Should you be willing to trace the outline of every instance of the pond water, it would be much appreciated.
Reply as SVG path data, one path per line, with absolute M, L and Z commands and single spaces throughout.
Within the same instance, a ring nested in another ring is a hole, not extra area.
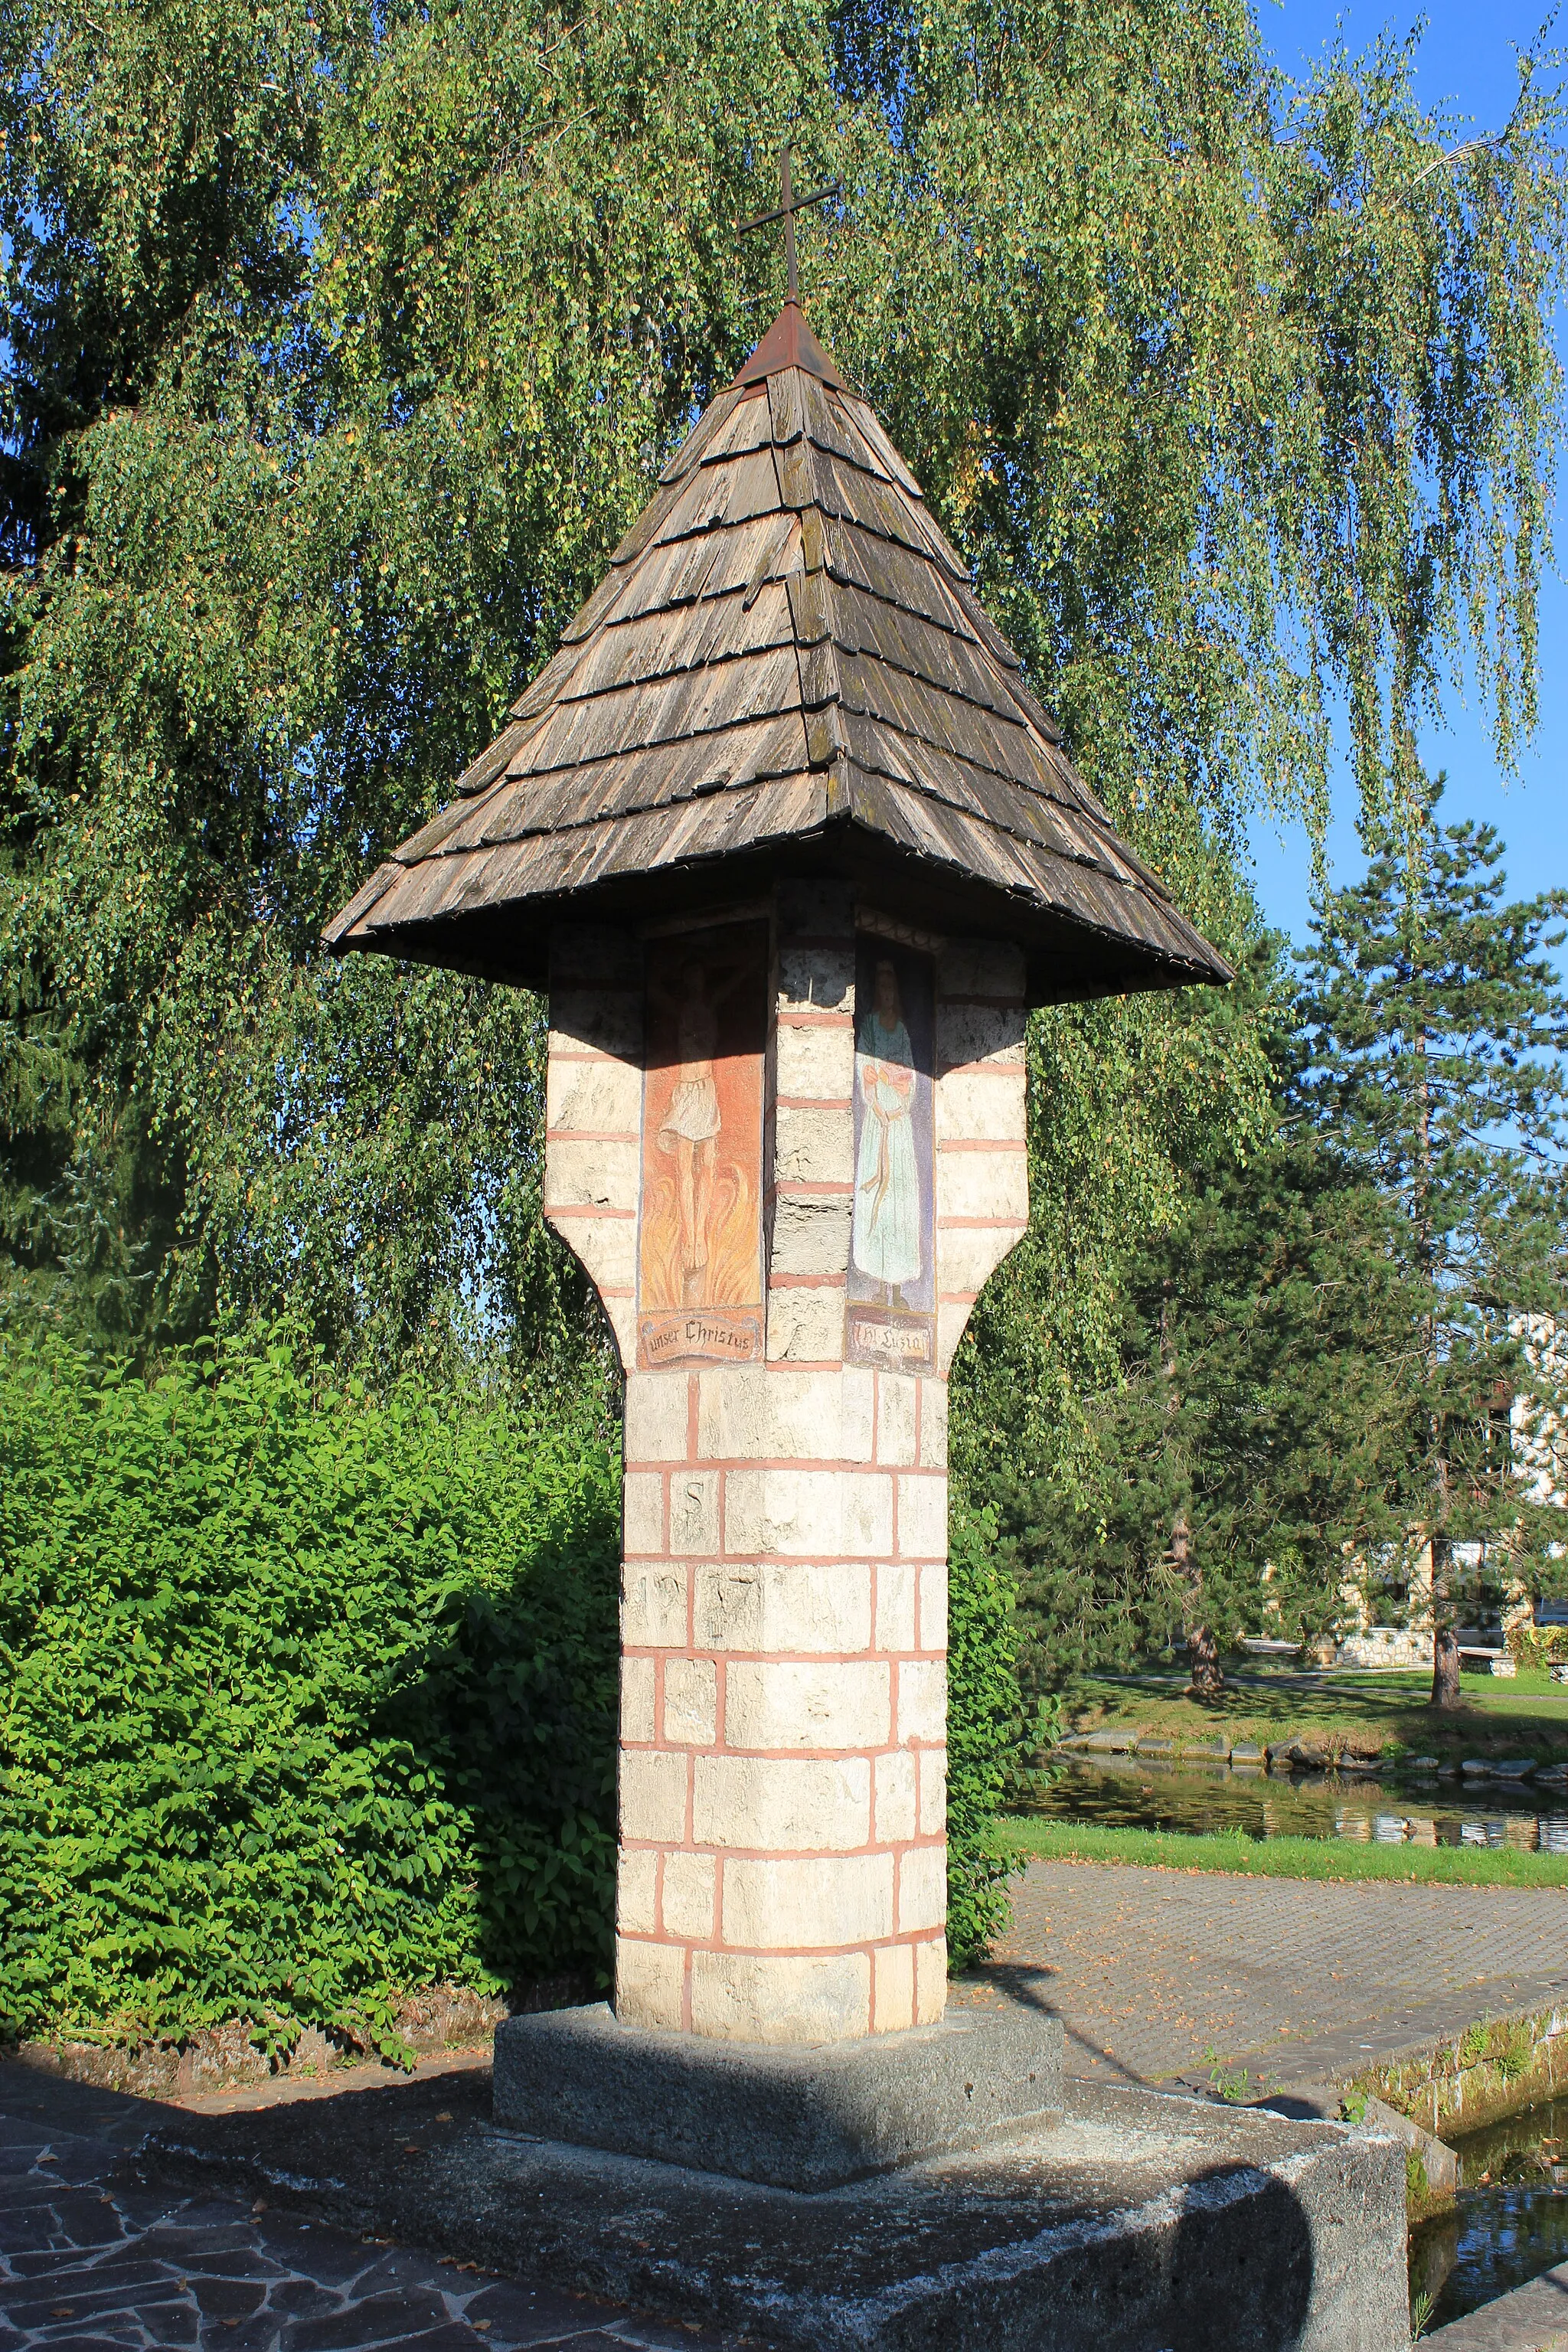
M 1411 2303 L 1423 2294 L 1431 2298 L 1429 2329 L 1480 2307 L 1568 2259 L 1568 2098 L 1559 2098 L 1485 2130 L 1453 2140 L 1461 2166 L 1461 2184 L 1454 2210 L 1436 2216 L 1412 2233 L 1410 2247 Z
M 1027 1809 L 1058 1819 L 1193 1832 L 1237 1831 L 1258 1839 L 1288 1836 L 1433 1845 L 1470 1845 L 1568 1853 L 1568 1790 L 1533 1790 L 1526 1784 L 1489 1781 L 1474 1790 L 1455 1780 L 1432 1776 L 1279 1775 L 1256 1767 L 1164 1763 L 1158 1759 L 1108 1757 L 1053 1760 Z

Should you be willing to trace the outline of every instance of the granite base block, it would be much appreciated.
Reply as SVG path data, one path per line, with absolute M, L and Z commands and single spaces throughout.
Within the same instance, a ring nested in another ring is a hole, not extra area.
M 812 2196 L 635 2158 L 500 2136 L 458 2158 L 439 2193 L 471 2258 L 528 2268 L 675 2319 L 726 2327 L 777 2352 L 1408 2352 L 1405 2156 L 1393 2139 L 1162 2094 L 1068 2082 L 1063 2121 L 981 2150 L 938 2158 Z
M 139 2166 L 210 2194 L 216 2187 L 537 2284 L 586 2293 L 774 2352 L 1407 2352 L 1404 2151 L 1394 2140 L 1326 2123 L 1067 2078 L 1062 2122 L 979 2150 L 941 2157 L 814 2195 L 520 2136 L 487 2121 L 488 2087 L 448 2076 L 410 2090 L 369 2091 L 258 2113 L 173 2115 L 141 2144 Z
M 494 2110 L 498 2124 L 542 2139 L 613 2151 L 802 2192 L 825 2190 L 951 2150 L 978 2147 L 1023 2127 L 1045 2126 L 1061 2108 L 1063 2032 L 1059 2020 L 1042 2013 L 949 2018 L 938 2025 L 813 2048 L 728 2042 L 622 2025 L 605 2004 L 509 2019 L 495 2036 Z

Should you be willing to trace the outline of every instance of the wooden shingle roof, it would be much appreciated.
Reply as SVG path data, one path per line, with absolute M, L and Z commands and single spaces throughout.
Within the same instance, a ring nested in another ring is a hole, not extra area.
M 869 406 L 848 389 L 792 303 L 733 382 L 702 414 L 544 670 L 512 708 L 506 729 L 458 781 L 454 801 L 381 866 L 325 931 L 331 949 L 383 951 L 540 985 L 554 921 L 632 919 L 732 902 L 778 872 L 847 877 L 887 911 L 942 930 L 1013 940 L 1025 946 L 1036 1001 L 1229 978 L 1228 969 L 1115 831 L 973 593 L 967 572 Z

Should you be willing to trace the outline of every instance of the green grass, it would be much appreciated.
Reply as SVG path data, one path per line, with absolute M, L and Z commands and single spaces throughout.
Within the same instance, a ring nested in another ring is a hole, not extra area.
M 1470 1848 L 1365 1845 L 1347 1841 L 1289 1836 L 1259 1841 L 1235 1834 L 1191 1834 L 1014 1816 L 1004 1823 L 1005 1838 L 1034 1858 L 1152 1865 L 1179 1870 L 1322 1881 L 1377 1880 L 1479 1885 L 1568 1888 L 1568 1856 Z
M 1306 1687 L 1279 1687 L 1266 1680 L 1232 1686 L 1218 1702 L 1205 1703 L 1186 1696 L 1180 1678 L 1173 1675 L 1168 1688 L 1131 1685 L 1089 1677 L 1066 1693 L 1065 1725 L 1075 1732 L 1133 1725 L 1149 1736 L 1194 1740 L 1225 1735 L 1265 1746 L 1300 1731 L 1332 1729 L 1373 1744 L 1373 1752 L 1431 1754 L 1449 1762 L 1469 1756 L 1532 1753 L 1542 1759 L 1568 1756 L 1568 1690 L 1542 1673 L 1522 1673 L 1509 1681 L 1465 1675 L 1460 1709 L 1437 1714 L 1426 1703 L 1429 1684 L 1426 1675 L 1349 1675 Z

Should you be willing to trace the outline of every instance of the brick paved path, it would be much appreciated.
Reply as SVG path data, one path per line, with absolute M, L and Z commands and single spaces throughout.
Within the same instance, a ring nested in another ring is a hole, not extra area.
M 1065 2019 L 1069 2071 L 1110 2080 L 1207 2080 L 1210 2048 L 1228 2062 L 1249 2061 L 1279 2085 L 1332 2079 L 1366 2063 L 1368 2055 L 1462 2029 L 1479 2016 L 1531 2009 L 1568 1996 L 1568 1891 L 1468 1888 L 1374 1883 L 1311 1884 L 1092 1864 L 1034 1863 L 1016 1890 L 1016 1927 L 989 1966 L 954 1990 L 960 2004 L 1039 2000 Z
M 557 2346 L 563 2352 L 720 2352 L 720 2338 L 646 2322 L 596 2302 L 499 2280 L 264 2209 L 138 2186 L 125 2152 L 163 2112 L 149 2103 L 88 2092 L 0 2062 L 0 2352 L 153 2352 L 153 2347 L 200 2347 L 200 2352 L 354 2352 L 377 2345 L 420 2352 L 498 2352 L 498 2347 Z

